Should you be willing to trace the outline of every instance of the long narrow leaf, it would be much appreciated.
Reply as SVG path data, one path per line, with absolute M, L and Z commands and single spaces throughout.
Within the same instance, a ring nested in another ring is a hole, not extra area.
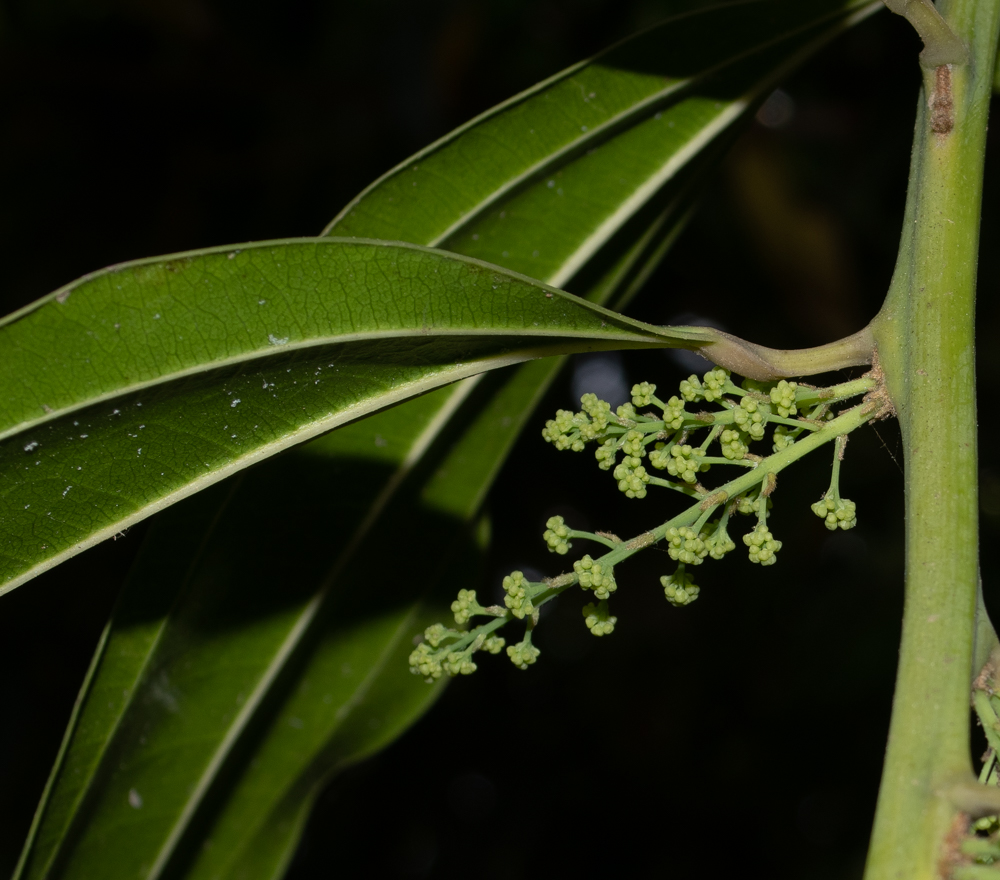
M 157 262 L 141 262 L 91 276 L 0 327 L 0 385 L 20 389 L 2 420 L 9 434 L 0 444 L 0 514 L 5 526 L 0 546 L 0 594 L 45 569 L 170 504 L 276 452 L 431 389 L 492 368 L 563 351 L 635 346 L 692 344 L 698 334 L 648 327 L 521 276 L 456 255 L 414 246 L 322 238 L 206 251 Z

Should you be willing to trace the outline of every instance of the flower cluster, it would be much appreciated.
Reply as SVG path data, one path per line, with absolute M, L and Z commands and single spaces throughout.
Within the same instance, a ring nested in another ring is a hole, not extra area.
M 560 555 L 564 555 L 572 548 L 572 544 L 569 540 L 572 532 L 566 525 L 562 516 L 553 516 L 546 521 L 546 530 L 543 534 L 543 538 L 548 546 L 549 551 Z
M 782 542 L 774 539 L 772 534 L 763 522 L 759 522 L 753 531 L 743 536 L 743 540 L 749 549 L 749 557 L 752 562 L 766 566 L 774 564 L 777 560 L 776 553 L 782 548 Z
M 673 575 L 660 577 L 661 584 L 664 588 L 665 596 L 668 602 L 673 605 L 679 607 L 690 604 L 696 600 L 700 592 L 700 588 L 693 583 L 693 577 L 685 572 L 682 565 Z
M 764 566 L 774 565 L 782 545 L 768 526 L 779 471 L 804 453 L 803 444 L 819 445 L 807 439 L 836 417 L 830 406 L 874 387 L 866 378 L 823 390 L 788 380 L 734 384 L 728 371 L 717 368 L 681 381 L 677 394 L 663 400 L 652 382 L 634 384 L 629 401 L 616 408 L 592 394 L 582 395 L 580 411 L 559 410 L 546 424 L 542 436 L 560 450 L 581 451 L 592 442 L 599 469 L 610 471 L 625 497 L 642 499 L 654 485 L 672 489 L 694 501 L 691 508 L 627 542 L 607 532 L 590 533 L 571 528 L 561 515 L 548 518 L 542 538 L 550 552 L 566 557 L 579 539 L 604 545 L 603 555 L 586 554 L 572 563 L 571 571 L 535 584 L 517 570 L 503 578 L 503 605 L 481 606 L 474 590 L 462 589 L 450 606 L 458 629 L 438 624 L 427 628 L 410 656 L 411 671 L 429 681 L 475 671 L 474 655 L 481 650 L 495 655 L 503 651 L 520 670 L 535 664 L 541 652 L 532 642 L 542 605 L 574 586 L 593 595 L 581 610 L 587 630 L 597 637 L 613 634 L 618 620 L 609 610 L 609 597 L 617 591 L 615 567 L 645 547 L 660 545 L 677 565 L 675 573 L 660 578 L 666 600 L 679 608 L 693 603 L 701 593 L 688 570 L 708 558 L 720 560 L 738 546 L 728 531 L 736 514 L 754 518 L 755 524 L 742 538 L 751 562 Z M 820 442 L 835 440 L 833 472 L 829 490 L 811 508 L 830 530 L 852 528 L 857 522 L 854 502 L 839 495 L 839 472 L 848 435 L 825 431 Z M 525 621 L 523 640 L 509 645 L 495 631 L 514 620 Z M 712 489 L 702 484 L 703 475 L 715 466 L 740 473 Z M 754 454 L 753 444 L 763 440 L 771 430 L 771 454 Z M 850 431 L 864 421 L 839 422 Z M 489 619 L 475 627 L 476 616 Z M 691 403 L 711 407 L 686 409 Z
M 524 577 L 522 571 L 514 571 L 509 575 L 504 577 L 502 585 L 505 592 L 504 603 L 514 617 L 522 619 L 533 613 L 534 609 L 529 591 L 531 585 Z
M 612 633 L 618 618 L 609 614 L 607 601 L 602 601 L 598 604 L 588 603 L 583 607 L 582 612 L 585 619 L 585 624 L 590 632 L 597 637 Z
M 708 555 L 709 549 L 703 537 L 688 527 L 672 528 L 667 530 L 665 538 L 667 545 L 667 551 L 671 559 L 687 564 L 698 565 Z
M 586 555 L 581 559 L 575 562 L 573 567 L 578 576 L 578 582 L 581 588 L 593 590 L 595 595 L 598 599 L 605 600 L 618 589 L 614 578 L 612 566 L 593 560 L 590 555 Z
M 811 510 L 819 517 L 823 519 L 825 527 L 832 531 L 837 529 L 848 530 L 857 525 L 856 508 L 855 502 L 848 499 L 840 498 L 832 488 L 822 498 L 811 506 Z

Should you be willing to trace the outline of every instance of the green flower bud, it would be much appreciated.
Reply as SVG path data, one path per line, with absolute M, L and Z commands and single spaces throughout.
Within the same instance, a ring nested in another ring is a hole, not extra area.
M 485 639 L 480 649 L 486 651 L 489 653 L 495 655 L 501 651 L 505 644 L 505 640 L 503 637 L 492 635 Z
M 526 670 L 530 665 L 534 664 L 540 654 L 540 650 L 531 644 L 530 637 L 526 635 L 525 639 L 521 642 L 511 646 L 507 647 L 507 653 L 511 660 L 519 669 Z
M 621 443 L 621 449 L 625 455 L 637 458 L 641 458 L 645 456 L 645 448 L 643 442 L 645 435 L 638 430 L 632 429 L 627 432 L 624 436 Z
M 826 528 L 832 531 L 838 529 L 847 530 L 855 527 L 857 523 L 856 510 L 856 503 L 848 499 L 837 499 L 832 489 L 826 493 L 822 499 L 811 506 L 812 511 L 823 520 Z
M 696 375 L 692 375 L 680 383 L 679 390 L 681 395 L 685 401 L 691 402 L 699 400 L 704 397 L 704 390 L 701 383 Z
M 608 425 L 611 419 L 611 406 L 608 402 L 601 400 L 593 393 L 588 393 L 581 396 L 581 405 L 584 413 L 592 419 L 594 424 L 599 426 L 601 431 Z
M 656 385 L 647 382 L 643 382 L 633 386 L 631 390 L 632 402 L 635 407 L 643 407 L 652 405 L 656 389 Z
M 543 534 L 543 538 L 546 542 L 550 552 L 554 552 L 560 555 L 565 555 L 572 546 L 572 544 L 569 540 L 570 530 L 565 524 L 563 517 L 559 516 L 553 516 L 547 520 L 546 524 L 547 528 Z
M 618 482 L 618 488 L 629 498 L 644 498 L 647 493 L 646 486 L 650 478 L 645 468 L 641 464 L 639 458 L 632 456 L 626 456 L 613 472 L 613 475 Z
M 445 671 L 451 676 L 472 674 L 477 669 L 477 665 L 470 659 L 469 652 L 450 652 L 442 664 Z
M 471 617 L 484 611 L 477 601 L 475 591 L 461 589 L 458 594 L 458 598 L 451 603 L 451 609 L 454 614 L 456 624 L 461 626 L 469 621 Z
M 663 420 L 666 429 L 675 431 L 681 429 L 687 414 L 684 408 L 684 402 L 674 395 L 668 400 L 664 410 Z
M 762 499 L 759 495 L 755 497 L 747 495 L 742 495 L 737 502 L 736 511 L 740 514 L 744 515 L 759 514 L 762 501 L 766 504 L 765 513 L 773 508 L 773 503 L 769 497 Z
M 775 453 L 780 452 L 790 446 L 795 442 L 795 438 L 790 435 L 798 429 L 789 426 L 779 425 L 775 427 L 773 435 L 773 450 Z
M 558 410 L 555 419 L 547 421 L 542 433 L 543 438 L 554 445 L 561 451 L 567 449 L 574 451 L 582 451 L 585 443 L 580 439 L 578 427 L 573 413 L 566 410 Z
M 434 648 L 438 648 L 442 641 L 457 635 L 457 631 L 453 629 L 447 628 L 441 623 L 437 623 L 427 628 L 424 633 L 424 640 Z
M 617 417 L 620 422 L 634 422 L 637 415 L 631 403 L 625 403 L 617 408 Z
M 503 598 L 506 606 L 516 618 L 521 619 L 535 611 L 527 590 L 530 586 L 530 582 L 526 581 L 521 571 L 514 571 L 508 576 L 504 577 L 502 584 L 507 595 Z
M 703 380 L 704 386 L 704 399 L 708 402 L 712 402 L 719 399 L 723 396 L 725 388 L 729 379 L 729 372 L 719 367 L 704 374 Z
M 754 440 L 760 440 L 764 437 L 766 422 L 766 415 L 753 397 L 746 396 L 741 399 L 739 408 L 733 410 L 733 419 L 738 428 L 750 436 Z
M 745 442 L 746 435 L 739 430 L 729 429 L 724 429 L 720 436 L 720 444 L 723 456 L 728 460 L 737 461 L 744 460 L 746 454 L 749 450 L 748 446 Z
M 426 682 L 430 683 L 442 677 L 443 673 L 443 668 L 435 653 L 425 641 L 417 646 L 409 656 L 410 673 L 420 675 Z
M 708 537 L 704 539 L 705 546 L 710 556 L 714 559 L 721 559 L 728 553 L 735 549 L 736 546 L 730 537 L 726 529 L 721 522 L 714 524 L 714 528 Z
M 677 607 L 688 605 L 696 600 L 700 592 L 700 588 L 693 583 L 693 578 L 685 572 L 682 565 L 673 575 L 660 577 L 660 581 L 664 589 L 666 598 L 669 603 Z
M 689 445 L 674 444 L 669 451 L 669 457 L 666 463 L 666 469 L 668 473 L 687 483 L 696 483 L 698 471 L 707 471 L 710 466 L 705 463 L 698 463 L 698 455 L 695 449 Z
M 700 564 L 709 551 L 702 537 L 687 527 L 669 529 L 666 533 L 665 538 L 667 545 L 667 551 L 671 558 L 682 563 L 695 565 Z
M 610 470 L 615 464 L 618 447 L 617 442 L 613 439 L 607 439 L 601 446 L 596 449 L 595 456 L 601 469 L 606 470 Z
M 593 559 L 590 555 L 585 555 L 583 558 L 574 562 L 574 570 L 579 576 L 579 585 L 584 589 L 592 589 L 599 600 L 607 599 L 617 588 L 613 573 L 613 568 Z
M 601 636 L 609 634 L 613 631 L 618 618 L 609 614 L 607 601 L 602 601 L 597 605 L 589 603 L 583 607 L 582 612 L 585 619 L 585 624 L 592 634 L 596 636 Z
M 782 542 L 776 541 L 770 531 L 765 524 L 759 522 L 753 531 L 743 536 L 743 540 L 749 549 L 749 557 L 751 561 L 766 566 L 776 563 L 776 553 L 782 548 Z
M 797 410 L 795 398 L 797 383 L 788 381 L 781 379 L 777 385 L 770 390 L 769 395 L 772 403 L 780 416 L 786 418 L 797 414 Z

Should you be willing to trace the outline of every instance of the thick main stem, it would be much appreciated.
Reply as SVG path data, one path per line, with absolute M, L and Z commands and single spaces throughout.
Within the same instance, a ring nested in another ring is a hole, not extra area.
M 951 26 L 972 47 L 971 62 L 927 71 L 918 115 L 906 213 L 898 263 L 886 304 L 872 326 L 890 394 L 898 412 L 904 441 L 906 488 L 906 594 L 900 658 L 887 752 L 865 880 L 919 880 L 949 876 L 947 834 L 958 829 L 964 819 L 948 791 L 971 780 L 969 745 L 969 701 L 976 622 L 978 555 L 976 420 L 974 357 L 974 309 L 985 132 L 1000 13 L 1000 0 L 952 0 L 938 5 Z

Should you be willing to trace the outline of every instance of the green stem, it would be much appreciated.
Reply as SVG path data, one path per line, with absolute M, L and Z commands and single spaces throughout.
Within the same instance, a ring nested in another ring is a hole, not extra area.
M 696 330 L 711 337 L 711 341 L 703 343 L 697 348 L 701 354 L 716 364 L 748 378 L 761 381 L 818 374 L 848 367 L 871 364 L 874 342 L 871 330 L 867 327 L 850 336 L 825 345 L 807 349 L 791 350 L 773 349 L 758 345 L 713 328 L 676 327 L 670 330 Z
M 940 65 L 965 63 L 968 59 L 968 55 L 962 42 L 935 8 L 931 0 L 884 0 L 885 5 L 893 12 L 907 18 L 918 33 L 926 46 L 920 56 L 921 65 L 933 68 Z
M 968 785 L 974 785 L 969 749 L 969 691 L 977 622 L 977 468 L 973 321 L 985 131 L 1000 18 L 1000 0 L 950 0 L 939 7 L 952 28 L 972 45 L 972 62 L 926 72 L 919 106 L 905 220 L 897 267 L 884 308 L 871 325 L 889 393 L 899 417 L 904 445 L 906 493 L 906 593 L 900 659 L 886 758 L 865 880 L 941 878 L 942 841 L 961 819 L 953 798 L 968 803 Z

